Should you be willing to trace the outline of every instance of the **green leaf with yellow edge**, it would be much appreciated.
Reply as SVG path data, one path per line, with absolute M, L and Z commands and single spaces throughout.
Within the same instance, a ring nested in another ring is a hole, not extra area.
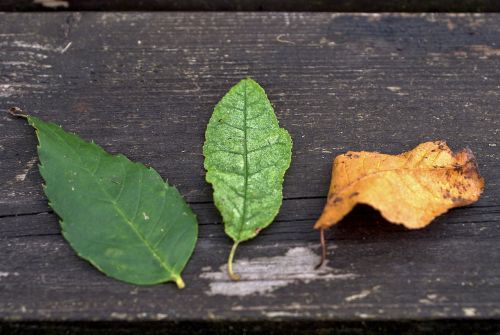
M 94 143 L 87 142 L 74 134 L 66 132 L 60 127 L 31 116 L 22 115 L 36 130 L 39 142 L 38 151 L 40 162 L 39 170 L 45 181 L 44 190 L 49 200 L 49 204 L 59 216 L 63 235 L 77 253 L 107 275 L 129 283 L 147 285 L 173 281 L 181 289 L 185 285 L 180 275 L 193 251 L 197 236 L 197 222 L 195 216 L 176 188 L 166 183 L 154 169 L 145 167 L 143 164 L 131 161 L 122 154 L 111 155 Z
M 235 241 L 228 260 L 228 271 L 231 278 L 235 280 L 240 278 L 232 271 L 232 259 L 239 243 L 254 237 L 272 222 L 278 212 L 282 202 L 282 186 L 285 173 L 291 162 L 292 139 L 286 129 L 280 128 L 272 107 L 262 87 L 252 79 L 246 79 L 241 81 L 230 90 L 216 106 L 207 127 L 203 150 L 205 158 L 204 165 L 207 171 L 206 180 L 213 185 L 213 195 L 215 204 L 221 213 L 224 221 L 226 234 Z

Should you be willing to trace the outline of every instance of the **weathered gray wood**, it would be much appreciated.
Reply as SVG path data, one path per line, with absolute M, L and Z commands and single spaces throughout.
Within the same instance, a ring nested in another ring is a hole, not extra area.
M 459 319 L 482 321 L 500 319 L 500 213 L 498 183 L 500 172 L 499 142 L 500 14 L 463 15 L 248 13 L 158 13 L 154 14 L 76 13 L 47 13 L 43 14 L 0 14 L 0 107 L 16 105 L 97 142 L 111 152 L 123 152 L 132 159 L 149 164 L 178 187 L 192 205 L 200 220 L 200 241 L 185 273 L 186 289 L 178 292 L 173 285 L 134 287 L 106 277 L 75 255 L 60 235 L 57 218 L 46 204 L 36 166 L 36 141 L 32 129 L 22 121 L 0 116 L 0 320 L 5 321 L 155 321 L 170 322 L 188 320 L 210 323 L 279 320 L 303 323 L 321 321 L 331 326 L 333 322 L 376 320 L 430 320 Z M 285 201 L 276 223 L 238 250 L 236 268 L 246 279 L 240 283 L 229 283 L 222 271 L 230 246 L 211 200 L 211 189 L 204 181 L 202 147 L 205 127 L 214 105 L 232 84 L 249 75 L 265 86 L 282 126 L 289 130 L 294 140 L 293 162 L 285 181 Z M 318 273 L 311 269 L 317 260 L 318 234 L 311 228 L 325 201 L 333 156 L 347 150 L 376 150 L 395 154 L 412 148 L 421 141 L 445 138 L 455 149 L 469 145 L 476 155 L 487 186 L 481 200 L 472 206 L 451 211 L 425 229 L 413 232 L 387 223 L 369 208 L 360 208 L 330 232 L 330 262 Z
M 375 1 L 369 0 L 317 0 L 313 1 L 307 0 L 240 0 L 236 1 L 224 0 L 143 0 L 139 1 L 133 0 L 109 0 L 105 1 L 97 0 L 3 0 L 0 4 L 0 10 L 7 11 L 74 10 L 148 11 L 157 10 L 208 11 L 330 11 L 353 12 L 420 12 L 424 11 L 435 12 L 471 12 L 498 11 L 500 7 L 499 1 L 491 0 L 379 0 Z

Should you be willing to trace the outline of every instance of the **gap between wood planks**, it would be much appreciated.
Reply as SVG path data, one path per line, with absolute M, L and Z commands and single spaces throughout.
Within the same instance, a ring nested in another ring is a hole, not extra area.
M 0 219 L 4 218 L 26 216 L 44 214 L 54 214 L 54 210 L 44 210 L 46 211 L 26 212 L 16 213 L 10 214 L 6 214 L 0 215 Z M 456 211 L 475 208 L 491 208 L 500 207 L 496 205 L 468 205 L 470 206 L 461 207 L 452 209 L 452 211 Z M 291 198 L 283 199 L 283 201 L 298 200 L 322 199 L 326 199 L 326 197 L 320 196 L 315 196 L 311 197 L 303 197 Z M 302 218 L 304 219 L 284 220 L 275 220 L 272 222 L 288 222 L 305 221 L 317 219 L 318 218 Z M 213 201 L 191 201 L 186 202 L 190 205 L 213 204 Z M 487 221 L 480 221 L 482 222 L 488 222 Z M 220 222 L 215 223 L 219 224 Z

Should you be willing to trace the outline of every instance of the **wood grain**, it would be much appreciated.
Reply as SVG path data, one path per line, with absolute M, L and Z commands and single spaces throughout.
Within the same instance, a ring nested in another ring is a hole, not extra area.
M 0 11 L 44 11 L 61 10 L 124 11 L 157 11 L 161 10 L 176 11 L 300 11 L 326 11 L 349 12 L 473 12 L 494 12 L 500 10 L 500 4 L 494 0 L 379 0 L 375 1 L 369 0 L 289 0 L 285 1 L 279 0 L 240 0 L 236 1 L 224 0 L 140 0 L 109 0 L 105 1 L 97 0 L 3 0 L 0 4 Z
M 58 220 L 47 205 L 36 165 L 36 140 L 32 129 L 22 121 L 0 115 L 0 317 L 3 329 L 17 329 L 16 322 L 54 323 L 100 321 L 115 324 L 126 321 L 159 323 L 175 332 L 186 321 L 201 322 L 207 330 L 222 324 L 279 328 L 280 321 L 297 323 L 296 331 L 328 329 L 354 321 L 354 329 L 367 321 L 392 322 L 411 328 L 405 321 L 434 322 L 448 320 L 476 321 L 484 332 L 492 331 L 500 318 L 500 261 L 499 150 L 500 14 L 159 13 L 59 13 L 27 14 L 0 14 L 0 108 L 16 105 L 46 120 L 53 121 L 114 153 L 121 152 L 156 169 L 185 195 L 200 219 L 200 241 L 184 276 L 188 288 L 179 292 L 173 285 L 134 287 L 106 277 L 75 255 L 59 233 Z M 215 103 L 236 81 L 249 75 L 265 87 L 282 126 L 289 130 L 294 142 L 292 165 L 285 179 L 283 207 L 275 223 L 254 240 L 240 246 L 235 269 L 250 279 L 234 285 L 221 275 L 230 245 L 211 200 L 211 190 L 204 180 L 202 149 L 205 128 Z M 369 208 L 359 208 L 329 233 L 330 261 L 322 272 L 311 271 L 318 254 L 318 233 L 311 229 L 325 202 L 333 156 L 348 150 L 369 150 L 395 154 L 412 148 L 422 141 L 444 139 L 455 149 L 468 146 L 475 152 L 486 186 L 482 199 L 472 206 L 453 210 L 422 230 L 410 231 L 388 224 Z

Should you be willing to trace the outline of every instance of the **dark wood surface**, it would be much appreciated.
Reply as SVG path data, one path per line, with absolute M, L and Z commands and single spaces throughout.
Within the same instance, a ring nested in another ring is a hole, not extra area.
M 22 121 L 0 114 L 0 329 L 6 332 L 27 326 L 24 322 L 53 326 L 100 321 L 126 329 L 131 321 L 165 331 L 223 329 L 228 333 L 247 327 L 274 327 L 290 333 L 344 327 L 354 332 L 376 322 L 390 330 L 391 322 L 423 322 L 423 330 L 451 322 L 475 322 L 485 333 L 498 331 L 500 316 L 500 196 L 498 180 L 500 173 L 500 34 L 500 14 L 414 14 L 196 13 L 65 13 L 21 14 L 0 14 L 0 109 L 15 105 L 96 142 L 112 153 L 121 153 L 153 167 L 179 189 L 198 215 L 201 230 L 196 250 L 183 275 L 188 287 L 180 292 L 173 284 L 141 288 L 110 279 L 76 256 L 59 233 L 58 220 L 46 203 L 36 165 L 36 140 L 32 129 Z M 202 147 L 205 127 L 215 104 L 235 82 L 250 75 L 266 88 L 282 126 L 288 129 L 294 141 L 292 165 L 285 178 L 283 207 L 274 224 L 238 250 L 236 266 L 244 281 L 230 283 L 223 270 L 231 243 L 224 233 L 220 218 L 212 203 L 210 186 L 204 182 Z M 468 145 L 477 157 L 486 185 L 482 198 L 472 206 L 453 210 L 422 230 L 410 231 L 386 222 L 370 208 L 359 208 L 329 232 L 329 261 L 321 271 L 312 271 L 319 254 L 318 233 L 311 228 L 323 208 L 334 156 L 348 150 L 375 150 L 393 154 L 408 150 L 425 140 L 445 139 L 455 150 Z M 467 326 L 455 330 L 467 332 Z
M 0 4 L 0 10 L 7 11 L 51 11 L 55 10 L 62 11 L 74 10 L 121 11 L 139 10 L 144 11 L 164 10 L 175 11 L 300 11 L 329 11 L 352 12 L 419 12 L 423 11 L 432 12 L 491 12 L 500 11 L 500 2 L 492 0 L 367 0 L 240 0 L 122 0 L 4 0 Z

